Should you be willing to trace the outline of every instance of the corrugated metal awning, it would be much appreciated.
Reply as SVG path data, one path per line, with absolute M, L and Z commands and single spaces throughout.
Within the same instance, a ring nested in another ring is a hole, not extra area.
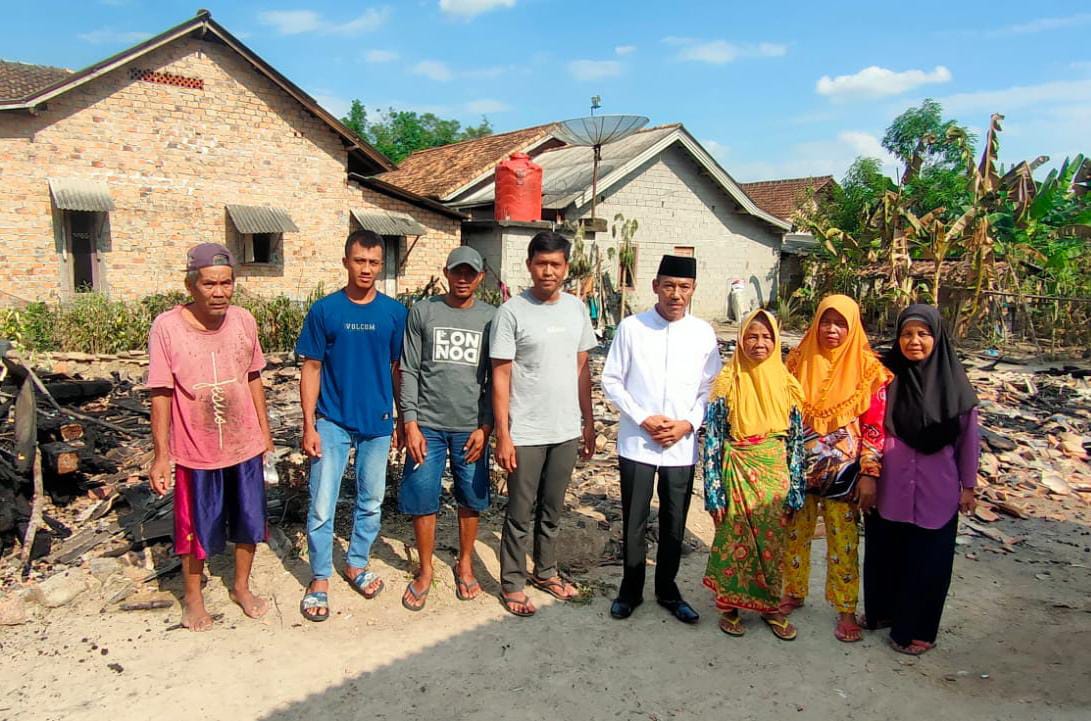
M 233 223 L 238 231 L 245 234 L 297 232 L 300 231 L 286 211 L 278 208 L 240 205 L 227 205 L 226 209 Z
M 409 214 L 391 211 L 368 211 L 353 209 L 350 213 L 363 229 L 372 231 L 380 235 L 401 236 L 420 236 L 425 234 L 426 229 Z
M 51 194 L 57 208 L 63 210 L 95 212 L 108 212 L 114 210 L 114 205 L 109 193 L 108 187 L 104 181 L 78 178 L 50 178 L 48 182 Z

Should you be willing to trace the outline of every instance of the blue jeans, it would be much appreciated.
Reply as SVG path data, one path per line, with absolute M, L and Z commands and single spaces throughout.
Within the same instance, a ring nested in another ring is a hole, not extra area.
M 385 493 L 387 460 L 392 436 L 364 437 L 323 418 L 319 418 L 316 425 L 321 441 L 321 458 L 312 460 L 309 479 L 310 505 L 307 520 L 307 531 L 309 558 L 313 579 L 328 579 L 333 572 L 332 553 L 335 513 L 342 479 L 347 466 L 349 449 L 355 447 L 356 494 L 353 527 L 346 562 L 350 567 L 365 568 L 368 562 L 371 547 L 379 533 L 382 501 Z
M 456 500 L 460 506 L 480 513 L 488 508 L 490 500 L 489 465 L 489 451 L 487 443 L 480 458 L 475 463 L 467 463 L 463 449 L 472 432 L 438 430 L 420 426 L 420 431 L 426 442 L 426 454 L 422 464 L 416 465 L 408 456 L 405 463 L 403 478 L 399 491 L 399 510 L 403 513 L 414 516 L 432 515 L 438 513 L 443 471 L 448 458 L 453 480 L 452 489 Z

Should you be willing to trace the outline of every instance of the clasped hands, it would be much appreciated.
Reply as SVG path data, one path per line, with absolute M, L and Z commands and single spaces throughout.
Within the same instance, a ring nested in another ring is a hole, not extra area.
M 645 419 L 639 426 L 658 444 L 668 449 L 688 434 L 693 432 L 694 428 L 690 422 L 685 420 L 673 420 L 662 415 L 652 415 Z

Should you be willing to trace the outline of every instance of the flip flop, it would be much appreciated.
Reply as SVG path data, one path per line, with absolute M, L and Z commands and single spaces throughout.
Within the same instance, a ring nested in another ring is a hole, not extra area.
M 469 601 L 474 599 L 478 595 L 474 589 L 480 590 L 480 585 L 476 579 L 471 582 L 467 582 L 458 576 L 458 572 L 455 572 L 456 598 L 461 601 Z
M 761 616 L 762 620 L 770 629 L 778 639 L 785 641 L 794 641 L 798 634 L 797 630 L 787 619 L 781 620 L 772 619 L 765 616 Z
M 430 590 L 430 587 L 421 592 L 417 592 L 413 586 L 413 581 L 406 586 L 406 591 L 403 595 L 401 601 L 403 607 L 410 611 L 417 612 L 422 611 L 425 607 Z M 416 607 L 409 603 L 409 597 L 420 603 Z
M 521 605 L 525 607 L 530 601 L 529 597 L 523 592 L 523 600 L 506 597 L 502 592 L 499 597 L 502 604 L 507 611 L 512 614 L 519 617 L 529 617 L 535 614 L 537 610 L 520 610 L 516 608 L 516 604 Z
M 300 613 L 306 619 L 312 622 L 323 622 L 329 619 L 329 611 L 328 596 L 327 592 L 307 592 L 300 603 Z M 325 614 L 319 615 L 314 611 L 325 609 Z
M 558 576 L 547 579 L 542 579 L 536 576 L 531 576 L 529 579 L 530 584 L 536 588 L 552 596 L 557 599 L 565 602 L 570 601 L 578 595 L 578 591 L 571 596 L 563 595 L 563 591 L 565 587 L 565 581 Z
M 745 634 L 745 627 L 743 626 L 741 617 L 736 613 L 734 619 L 730 619 L 725 615 L 721 615 L 718 627 L 724 633 L 730 636 L 740 637 Z
M 889 644 L 895 651 L 903 654 L 913 656 L 919 656 L 933 649 L 933 644 L 913 642 L 905 646 L 899 644 L 890 637 Z
M 854 621 L 849 621 L 839 620 L 835 627 L 834 634 L 836 639 L 845 643 L 854 643 L 862 640 L 862 628 Z M 855 638 L 852 636 L 855 631 Z
M 378 596 L 385 588 L 385 584 L 376 573 L 369 571 L 362 571 L 351 579 L 346 578 L 351 586 L 366 599 L 371 600 Z M 374 591 L 369 593 L 364 590 L 378 579 L 379 579 L 379 584 Z

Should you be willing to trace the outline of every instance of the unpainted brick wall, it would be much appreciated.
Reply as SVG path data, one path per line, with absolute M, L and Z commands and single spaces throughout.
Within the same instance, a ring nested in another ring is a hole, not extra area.
M 181 288 L 185 249 L 198 242 L 238 242 L 224 208 L 227 203 L 286 208 L 300 232 L 284 234 L 282 265 L 239 269 L 240 284 L 253 292 L 303 297 L 321 283 L 328 291 L 344 283 L 343 242 L 350 230 L 350 208 L 383 209 L 409 213 L 427 228 L 406 261 L 398 290 L 412 290 L 439 273 L 448 251 L 461 242 L 458 221 L 346 182 L 347 153 L 339 136 L 230 49 L 192 38 L 173 43 L 53 100 L 36 115 L 21 112 L 0 112 L 0 283 L 7 294 L 0 301 L 58 299 L 71 292 L 71 272 L 62 253 L 61 214 L 53 208 L 48 187 L 49 177 L 95 179 L 106 182 L 115 205 L 99 247 L 103 282 L 112 297 L 130 298 Z M 203 80 L 203 90 L 149 82 L 130 77 L 133 67 Z

